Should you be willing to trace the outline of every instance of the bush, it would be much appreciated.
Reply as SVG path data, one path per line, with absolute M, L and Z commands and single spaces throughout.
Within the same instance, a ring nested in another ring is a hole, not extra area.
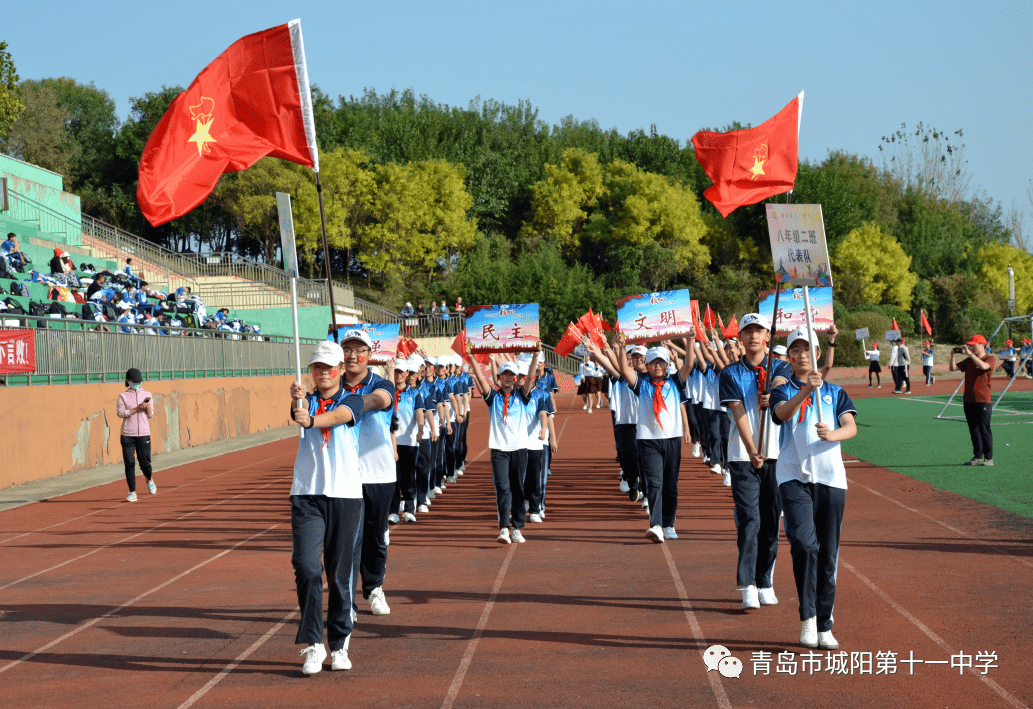
M 871 338 L 865 341 L 865 346 L 870 350 L 872 343 L 884 340 L 884 333 L 892 327 L 891 319 L 877 312 L 867 311 L 858 311 L 849 314 L 844 320 L 836 322 L 841 334 L 838 338 L 834 365 L 839 366 L 863 366 L 867 362 L 860 342 L 855 337 L 855 329 L 868 328 Z
M 914 319 L 907 311 L 897 305 L 887 304 L 860 304 L 851 311 L 854 313 L 867 312 L 878 314 L 890 319 L 885 330 L 892 328 L 892 319 L 896 319 L 897 323 L 902 334 L 906 338 L 915 335 L 917 331 Z M 883 335 L 881 331 L 878 335 L 873 330 L 872 335 L 880 339 Z
M 986 308 L 974 306 L 962 310 L 952 315 L 949 320 L 947 332 L 950 343 L 964 343 L 974 334 L 982 334 L 988 339 L 1003 319 L 998 313 Z M 991 343 L 995 348 L 1003 347 L 1004 342 L 1007 338 L 1007 328 L 1002 327 Z

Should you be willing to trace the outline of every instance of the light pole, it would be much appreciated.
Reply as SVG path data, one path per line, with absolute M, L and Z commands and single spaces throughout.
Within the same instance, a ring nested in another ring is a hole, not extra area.
M 1008 266 L 1008 301 L 1009 317 L 1014 317 L 1015 307 L 1016 303 L 1015 290 L 1014 272 L 1010 264 Z M 1009 321 L 1009 339 L 1012 339 L 1012 323 Z

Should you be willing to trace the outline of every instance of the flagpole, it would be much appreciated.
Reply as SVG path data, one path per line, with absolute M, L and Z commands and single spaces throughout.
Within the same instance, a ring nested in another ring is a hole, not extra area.
M 765 394 L 770 394 L 773 365 L 773 351 L 777 330 L 777 324 L 778 306 L 781 289 L 781 283 L 776 275 L 776 283 L 775 298 L 772 315 L 769 344 L 767 368 L 765 386 Z M 761 420 L 760 437 L 761 453 L 767 450 L 767 437 L 769 436 L 768 415 L 762 415 Z M 768 407 L 763 407 L 761 411 L 766 411 Z
M 325 214 L 319 170 L 315 170 L 316 185 L 320 214 L 324 260 L 331 313 L 331 328 L 334 342 L 338 344 L 338 335 L 336 319 L 336 310 L 333 291 L 333 286 L 328 245 L 327 232 L 325 222 Z
M 809 290 L 807 286 L 803 286 L 803 290 L 805 317 L 808 339 L 808 344 L 812 366 L 812 369 L 817 372 L 816 350 L 813 339 L 814 339 L 809 298 Z M 816 407 L 818 423 L 823 423 L 823 418 L 821 402 L 821 391 L 820 387 L 816 394 Z

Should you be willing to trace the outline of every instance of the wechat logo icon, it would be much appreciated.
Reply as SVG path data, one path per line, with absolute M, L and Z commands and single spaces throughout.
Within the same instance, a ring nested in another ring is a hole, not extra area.
M 739 678 L 743 668 L 742 663 L 738 658 L 734 657 L 726 647 L 719 645 L 713 645 L 704 652 L 704 662 L 708 669 L 708 671 L 715 670 L 719 671 L 721 675 L 727 678 Z

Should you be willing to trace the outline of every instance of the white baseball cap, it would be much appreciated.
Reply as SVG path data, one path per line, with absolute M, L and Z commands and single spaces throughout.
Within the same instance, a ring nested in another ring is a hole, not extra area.
M 406 368 L 409 373 L 418 373 L 421 366 L 420 362 L 415 361 L 411 360 L 406 360 Z
M 340 365 L 344 360 L 344 355 L 341 346 L 336 343 L 329 341 L 325 341 L 319 343 L 314 347 L 308 364 L 322 363 L 334 367 Z
M 670 356 L 666 347 L 655 347 L 648 349 L 646 355 L 646 362 L 649 363 L 657 359 L 663 359 L 665 363 L 670 363 Z
M 456 366 L 462 366 L 463 362 L 461 355 L 455 354 L 451 356 L 451 363 Z
M 785 345 L 776 345 L 773 349 L 773 353 L 778 355 L 785 356 L 787 353 L 787 349 Z
M 422 357 L 416 354 L 412 354 L 408 359 L 409 364 L 415 363 L 417 367 L 421 366 L 425 363 Z
M 529 373 L 529 362 L 517 362 L 517 374 L 523 376 L 527 376 Z
M 403 359 L 396 359 L 394 362 L 394 367 L 396 371 L 408 371 L 409 365 L 408 361 Z
M 749 313 L 742 317 L 739 322 L 739 328 L 740 332 L 750 325 L 758 325 L 767 330 L 771 329 L 770 321 L 764 315 L 757 313 Z
M 644 345 L 627 345 L 625 349 L 627 354 L 638 354 L 646 357 L 648 350 Z
M 360 329 L 349 329 L 340 336 L 340 344 L 343 346 L 348 340 L 359 340 L 372 349 L 372 342 L 368 334 Z
M 498 375 L 500 376 L 506 372 L 512 373 L 514 376 L 519 374 L 519 372 L 516 363 L 512 362 L 503 362 L 498 369 Z
M 810 338 L 808 336 L 807 328 L 797 328 L 788 335 L 786 347 L 787 349 L 791 347 L 796 340 L 803 340 L 812 344 L 816 347 L 819 345 L 817 335 L 812 330 Z
M 446 355 L 441 355 L 435 359 L 435 367 L 447 367 L 450 363 L 450 358 Z

